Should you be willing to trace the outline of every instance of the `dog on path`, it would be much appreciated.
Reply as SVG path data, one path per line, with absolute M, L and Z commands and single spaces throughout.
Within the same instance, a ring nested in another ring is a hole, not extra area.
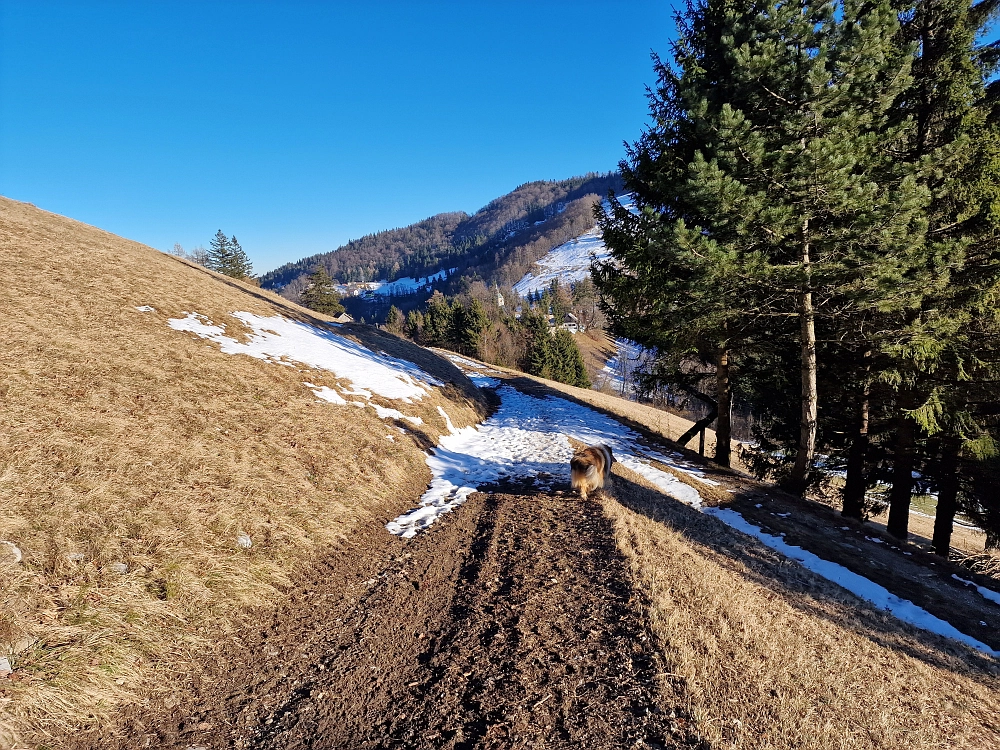
M 598 445 L 585 448 L 577 452 L 570 462 L 571 472 L 571 486 L 573 490 L 578 490 L 582 499 L 586 500 L 589 492 L 603 488 L 606 482 L 610 481 L 611 466 L 614 460 L 611 449 L 605 445 Z

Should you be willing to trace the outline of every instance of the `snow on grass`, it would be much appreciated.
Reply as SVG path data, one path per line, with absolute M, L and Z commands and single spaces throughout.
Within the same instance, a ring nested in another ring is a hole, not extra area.
M 599 390 L 604 385 L 609 386 L 614 393 L 624 398 L 636 400 L 636 393 L 637 375 L 646 371 L 652 363 L 654 352 L 646 349 L 634 342 L 624 339 L 615 339 L 616 354 L 607 361 L 596 379 L 595 385 Z
M 339 405 L 346 405 L 347 401 L 337 392 L 327 386 L 317 386 L 308 382 L 303 383 L 311 389 L 317 397 L 328 402 Z
M 412 424 L 420 426 L 424 424 L 422 417 L 406 415 L 395 409 L 383 407 L 374 403 L 368 404 L 374 409 L 379 417 L 384 419 L 389 418 L 408 421 Z
M 1000 604 L 1000 593 L 984 587 L 979 586 L 972 581 L 962 578 L 955 574 L 952 574 L 952 578 L 966 585 L 975 587 L 982 597 L 997 604 Z
M 307 366 L 332 372 L 338 377 L 362 384 L 367 390 L 389 399 L 421 399 L 428 391 L 428 387 L 443 384 L 413 363 L 370 350 L 360 344 L 328 330 L 278 316 L 264 317 L 245 312 L 237 312 L 232 314 L 252 331 L 245 343 L 225 335 L 225 326 L 214 324 L 204 316 L 191 311 L 186 317 L 168 320 L 168 325 L 175 330 L 189 332 L 218 344 L 224 353 L 243 354 L 259 359 L 286 364 L 297 362 Z
M 521 280 L 514 285 L 514 290 L 522 297 L 548 288 L 553 280 L 557 279 L 563 284 L 577 282 L 589 276 L 592 259 L 606 260 L 610 255 L 603 241 L 599 228 L 595 228 L 551 250 L 536 263 L 537 270 L 526 274 Z
M 568 437 L 590 445 L 603 443 L 611 447 L 617 461 L 647 477 L 665 492 L 684 502 L 701 503 L 697 491 L 671 474 L 651 465 L 652 460 L 686 471 L 696 477 L 701 474 L 678 454 L 667 455 L 644 446 L 638 434 L 614 420 L 589 408 L 558 397 L 538 398 L 524 394 L 509 386 L 500 386 L 501 406 L 491 418 L 477 427 L 455 429 L 445 411 L 439 407 L 451 434 L 442 437 L 434 453 L 426 458 L 434 479 L 421 499 L 421 506 L 386 524 L 390 533 L 410 538 L 459 505 L 479 487 L 507 480 L 531 481 L 543 489 L 569 483 L 569 461 L 573 453 Z
M 782 538 L 765 533 L 758 527 L 745 520 L 739 513 L 730 509 L 710 507 L 703 509 L 705 513 L 714 517 L 731 527 L 759 540 L 768 547 L 799 563 L 809 570 L 837 584 L 877 607 L 889 612 L 899 619 L 924 630 L 956 640 L 992 656 L 1000 656 L 1000 652 L 995 651 L 985 644 L 959 631 L 949 623 L 936 617 L 918 606 L 891 593 L 886 589 L 838 564 L 824 560 L 812 553 L 785 542 Z

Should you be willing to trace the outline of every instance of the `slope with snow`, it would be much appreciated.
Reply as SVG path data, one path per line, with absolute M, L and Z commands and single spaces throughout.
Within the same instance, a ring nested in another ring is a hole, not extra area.
M 175 330 L 189 332 L 219 344 L 223 353 L 240 354 L 284 364 L 295 362 L 332 372 L 338 377 L 363 383 L 365 387 L 386 398 L 409 402 L 419 399 L 428 392 L 428 387 L 443 384 L 410 362 L 372 351 L 362 345 L 328 330 L 290 320 L 281 316 L 264 317 L 245 312 L 236 312 L 232 314 L 252 331 L 243 343 L 225 334 L 225 324 L 216 324 L 196 312 L 190 312 L 183 318 L 170 319 L 167 324 Z
M 514 286 L 514 290 L 522 297 L 548 288 L 553 280 L 558 279 L 561 284 L 573 283 L 582 280 L 590 275 L 591 264 L 594 260 L 605 261 L 611 256 L 605 245 L 599 227 L 595 228 L 551 250 L 536 263 L 538 268 L 536 272 L 529 272 Z M 629 194 L 618 197 L 624 207 L 635 210 Z

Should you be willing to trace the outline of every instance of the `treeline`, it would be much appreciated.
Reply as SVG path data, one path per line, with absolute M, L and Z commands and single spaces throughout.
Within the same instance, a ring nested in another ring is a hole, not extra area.
M 916 491 L 938 494 L 934 549 L 947 556 L 955 512 L 969 514 L 988 534 L 987 547 L 1000 545 L 1000 465 L 997 460 L 1000 406 L 1000 145 L 993 75 L 1000 52 L 997 43 L 980 48 L 975 40 L 996 15 L 998 0 L 852 3 L 694 0 L 683 13 L 671 64 L 654 60 L 659 83 L 650 98 L 653 125 L 631 148 L 620 170 L 640 212 L 636 215 L 616 203 L 596 214 L 613 259 L 594 270 L 614 332 L 659 352 L 650 380 L 675 389 L 696 390 L 707 366 L 716 375 L 712 398 L 717 411 L 718 462 L 730 463 L 730 413 L 734 397 L 753 408 L 758 449 L 745 457 L 758 473 L 779 477 L 793 492 L 804 493 L 824 478 L 816 457 L 847 472 L 840 489 L 844 516 L 866 518 L 876 504 L 889 504 L 889 533 L 906 538 L 911 498 Z
M 491 202 L 471 216 L 461 212 L 440 214 L 408 227 L 376 233 L 351 242 L 333 252 L 315 255 L 281 267 L 261 276 L 261 284 L 267 288 L 278 289 L 290 299 L 296 299 L 304 287 L 309 273 L 321 266 L 334 279 L 341 282 L 384 280 L 390 281 L 403 277 L 422 278 L 445 268 L 459 268 L 457 275 L 477 275 L 490 283 L 514 284 L 547 250 L 593 227 L 592 203 L 596 196 L 621 188 L 621 176 L 616 173 L 591 174 L 560 181 L 540 181 L 528 183 Z
M 411 310 L 406 316 L 393 305 L 389 310 L 385 324 L 386 330 L 409 338 L 422 345 L 441 347 L 488 362 L 580 387 L 591 387 L 581 353 L 572 333 L 563 328 L 550 326 L 547 307 L 523 308 L 520 316 L 497 304 L 496 296 L 480 282 L 471 285 L 465 294 L 450 300 L 439 292 L 435 292 L 422 309 Z M 511 291 L 507 299 L 516 299 Z
M 411 226 L 375 233 L 350 242 L 333 252 L 314 255 L 293 263 L 286 264 L 262 276 L 261 281 L 263 287 L 286 290 L 293 299 L 304 287 L 306 277 L 317 268 L 323 268 L 332 279 L 342 282 L 390 279 L 413 275 L 410 271 L 430 267 L 447 267 L 446 262 L 459 251 L 453 243 L 455 229 L 469 216 L 460 212 L 436 215 Z M 428 275 L 418 272 L 418 276 Z

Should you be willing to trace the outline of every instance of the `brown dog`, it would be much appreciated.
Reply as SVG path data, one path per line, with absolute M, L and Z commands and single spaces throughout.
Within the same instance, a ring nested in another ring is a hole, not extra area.
M 578 490 L 582 499 L 586 500 L 589 492 L 604 487 L 605 483 L 610 480 L 611 466 L 614 460 L 611 449 L 604 444 L 585 448 L 575 454 L 570 463 L 571 469 L 571 485 L 573 490 Z

